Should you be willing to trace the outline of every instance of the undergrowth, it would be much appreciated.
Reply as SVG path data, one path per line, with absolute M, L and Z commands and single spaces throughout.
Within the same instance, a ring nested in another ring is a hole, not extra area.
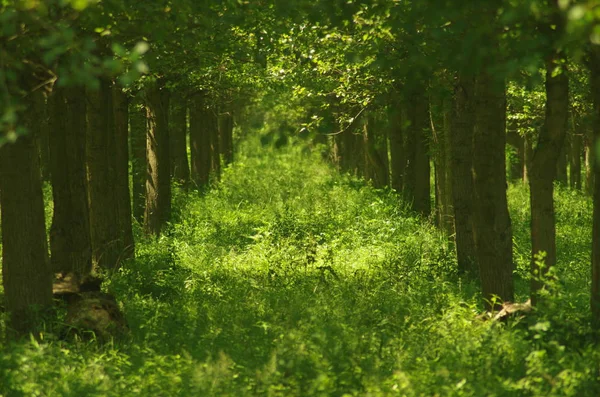
M 482 310 L 476 285 L 457 276 L 454 254 L 446 236 L 404 209 L 393 192 L 373 189 L 362 181 L 338 174 L 321 160 L 319 150 L 305 146 L 287 147 L 277 151 L 262 147 L 258 138 L 246 140 L 235 166 L 226 169 L 219 184 L 205 194 L 176 192 L 174 221 L 162 238 L 138 243 L 136 257 L 111 278 L 107 287 L 121 301 L 132 333 L 127 339 L 100 346 L 93 342 L 65 343 L 48 333 L 42 342 L 23 342 L 2 347 L 0 358 L 0 395 L 13 396 L 187 396 L 295 396 L 391 395 L 410 396 L 538 396 L 543 395 L 600 396 L 599 370 L 600 354 L 588 332 L 587 297 L 591 207 L 588 198 L 560 188 L 557 193 L 559 263 L 557 284 L 548 295 L 542 312 L 533 317 L 498 323 L 480 321 L 476 317 Z M 529 266 L 527 192 L 522 186 L 510 187 L 519 298 L 526 299 Z

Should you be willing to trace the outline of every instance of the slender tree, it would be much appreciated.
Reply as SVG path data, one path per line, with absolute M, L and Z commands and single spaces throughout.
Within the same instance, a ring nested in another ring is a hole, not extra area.
M 186 98 L 181 96 L 173 96 L 170 101 L 170 117 L 169 115 L 170 127 L 169 131 L 170 143 L 171 171 L 173 179 L 183 186 L 187 186 L 189 182 L 190 174 L 187 151 L 187 111 L 188 107 Z
M 207 127 L 210 111 L 207 105 L 204 93 L 197 93 L 193 99 L 190 108 L 190 128 L 191 168 L 191 176 L 193 181 L 197 188 L 202 189 L 208 186 L 211 166 L 210 131 Z
M 564 67 L 566 60 L 564 55 L 560 50 L 552 49 L 545 61 L 546 73 L 545 87 L 546 91 L 545 120 L 539 133 L 537 145 L 534 151 L 529 179 L 531 200 L 531 227 L 532 249 L 531 269 L 532 273 L 531 286 L 533 304 L 537 298 L 537 293 L 543 285 L 541 278 L 549 268 L 556 264 L 556 239 L 553 186 L 559 164 L 564 156 L 564 144 L 566 135 L 569 104 L 569 83 L 567 72 Z M 552 23 L 556 28 L 546 27 L 546 34 L 550 36 L 553 43 L 558 39 L 556 35 L 561 33 L 563 24 L 557 4 L 553 14 Z M 539 268 L 536 255 L 541 252 L 545 252 L 544 265 L 543 269 Z
M 144 219 L 144 230 L 146 234 L 158 236 L 169 219 L 171 208 L 169 145 L 168 115 L 169 105 L 169 93 L 161 80 L 150 85 L 146 90 L 145 95 L 147 115 L 147 141 L 146 145 L 147 167 L 146 192 L 146 203 Z
M 475 122 L 475 81 L 473 77 L 463 73 L 459 73 L 454 84 L 454 94 L 452 100 L 452 108 L 450 138 L 450 162 L 452 171 L 450 176 L 452 180 L 452 193 L 454 216 L 455 240 L 459 273 L 477 274 L 478 269 L 476 263 L 476 251 L 473 227 L 473 212 L 474 214 L 472 169 L 473 153 L 473 129 Z
M 593 221 L 591 271 L 592 275 L 591 300 L 592 321 L 594 329 L 600 329 L 600 183 L 595 183 L 593 194 Z M 600 46 L 595 45 L 590 50 L 588 64 L 590 72 L 590 82 L 593 101 L 593 114 L 594 118 L 593 125 L 594 145 L 596 148 L 600 147 Z M 596 181 L 600 181 L 600 162 L 596 161 L 594 169 L 594 174 Z
M 132 211 L 131 196 L 129 180 L 129 154 L 128 147 L 129 125 L 129 99 L 126 93 L 118 86 L 113 86 L 113 108 L 115 131 L 115 178 L 116 197 L 119 226 L 119 231 L 123 246 L 123 259 L 125 259 L 133 257 L 135 250 L 132 228 Z
M 130 107 L 129 111 L 130 117 L 130 147 L 132 171 L 132 211 L 134 219 L 140 224 L 143 224 L 145 207 L 145 192 L 147 163 L 146 156 L 146 129 L 147 125 L 146 120 L 146 110 L 144 105 L 137 103 L 130 103 Z

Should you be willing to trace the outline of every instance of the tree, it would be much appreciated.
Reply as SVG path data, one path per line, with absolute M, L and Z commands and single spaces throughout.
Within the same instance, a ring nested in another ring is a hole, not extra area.
M 173 179 L 182 185 L 187 186 L 189 182 L 190 174 L 187 151 L 187 113 L 188 107 L 186 98 L 181 96 L 173 96 L 170 101 L 171 109 L 169 120 L 171 124 L 169 132 L 170 140 L 170 146 L 171 172 Z
M 115 137 L 111 82 L 106 78 L 101 78 L 99 89 L 86 88 L 87 108 L 87 130 L 86 143 L 88 179 L 88 192 L 91 236 L 94 265 L 104 269 L 113 269 L 119 266 L 122 258 L 123 248 L 123 241 L 120 235 L 116 193 L 115 189 L 116 183 L 116 141 Z
M 40 114 L 33 113 L 34 106 L 30 96 L 41 95 L 40 91 L 29 93 L 25 103 L 26 107 L 21 114 L 29 133 L 17 138 L 14 142 L 3 145 L 0 149 L 0 201 L 2 236 L 2 270 L 6 309 L 10 314 L 10 326 L 17 335 L 23 335 L 35 331 L 47 308 L 52 305 L 52 270 L 49 263 L 44 214 L 44 208 L 38 152 L 35 143 L 35 136 L 39 129 Z
M 53 214 L 50 238 L 51 260 L 53 271 L 73 275 L 78 283 L 92 272 L 92 253 L 87 190 L 85 153 L 86 145 L 86 102 L 81 99 L 85 97 L 85 89 L 78 87 L 60 88 L 56 83 L 48 102 L 50 118 L 49 140 L 50 144 L 50 163 L 53 199 Z
M 147 141 L 146 145 L 147 167 L 146 190 L 146 204 L 144 218 L 144 230 L 146 234 L 159 236 L 170 216 L 171 206 L 170 168 L 169 153 L 169 129 L 168 125 L 169 93 L 162 80 L 150 83 L 144 94 L 146 104 L 147 116 Z
M 489 300 L 489 307 L 493 309 L 498 306 L 494 302 L 493 297 L 498 297 L 503 303 L 514 299 L 512 244 L 512 229 L 507 203 L 506 189 L 507 185 L 505 161 L 506 129 L 506 103 L 504 79 L 496 77 L 490 70 L 490 64 L 487 64 L 477 77 L 475 85 L 475 120 L 473 136 L 473 173 L 474 209 L 473 226 L 482 292 L 484 299 Z
M 129 99 L 126 93 L 118 86 L 113 86 L 113 114 L 115 125 L 115 179 L 117 210 L 117 216 L 119 224 L 119 236 L 123 243 L 123 259 L 133 258 L 135 250 L 132 228 L 132 208 L 129 184 L 129 146 L 128 142 L 129 130 Z

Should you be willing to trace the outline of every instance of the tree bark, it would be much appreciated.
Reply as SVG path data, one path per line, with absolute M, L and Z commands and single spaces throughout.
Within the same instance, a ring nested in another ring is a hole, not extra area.
M 35 332 L 43 317 L 45 309 L 52 305 L 52 270 L 49 263 L 44 214 L 44 207 L 38 149 L 35 143 L 35 137 L 39 132 L 41 115 L 36 113 L 33 105 L 30 101 L 22 115 L 29 134 L 18 138 L 16 142 L 6 144 L 0 148 L 0 201 L 2 240 L 2 272 L 6 312 L 10 312 L 9 325 L 11 332 L 18 336 Z M 41 95 L 37 92 L 29 95 Z
M 569 83 L 566 71 L 554 76 L 556 67 L 563 64 L 564 60 L 560 54 L 556 53 L 546 60 L 546 104 L 544 124 L 540 130 L 537 145 L 534 152 L 530 177 L 532 254 L 531 265 L 532 278 L 531 282 L 532 304 L 536 304 L 537 292 L 545 285 L 541 279 L 556 262 L 556 238 L 553 187 L 558 163 L 562 154 L 566 134 L 569 99 Z M 544 264 L 543 268 L 539 268 L 536 256 L 541 252 L 545 252 Z
M 465 274 L 476 275 L 478 271 L 476 264 L 476 252 L 473 227 L 474 204 L 472 199 L 474 195 L 472 173 L 473 149 L 473 127 L 475 123 L 475 82 L 473 78 L 459 73 L 455 85 L 451 121 L 450 144 L 450 156 L 453 206 L 454 211 L 455 241 L 459 274 Z
M 209 111 L 205 102 L 205 97 L 203 93 L 199 93 L 194 97 L 190 106 L 190 128 L 191 168 L 191 176 L 192 180 L 198 189 L 203 189 L 207 187 L 209 183 L 210 172 L 212 160 L 211 161 L 210 138 L 210 131 L 207 127 Z
M 571 138 L 570 153 L 570 167 L 569 169 L 570 173 L 569 177 L 570 182 L 570 186 L 572 189 L 581 190 L 581 157 L 582 139 L 581 135 L 574 131 Z
M 428 103 L 425 88 L 422 84 L 420 87 L 414 89 L 410 96 L 408 106 L 408 115 L 410 123 L 407 129 L 407 139 L 406 143 L 407 155 L 407 164 L 404 182 L 404 197 L 406 202 L 410 205 L 412 210 L 426 217 L 430 214 L 431 210 L 430 183 L 430 163 L 428 139 L 427 133 L 429 124 L 428 113 Z
M 405 147 L 404 142 L 403 124 L 404 120 L 402 116 L 401 103 L 393 104 L 393 108 L 390 111 L 390 123 L 389 140 L 391 163 L 391 187 L 399 194 L 403 193 L 404 181 L 404 174 L 406 167 Z
M 363 127 L 363 132 L 365 152 L 365 162 L 367 175 L 367 179 L 372 181 L 375 188 L 383 188 L 389 185 L 389 166 L 386 129 L 382 127 L 381 123 L 377 121 L 375 117 L 368 117 Z
M 190 172 L 187 153 L 187 100 L 181 97 L 173 96 L 170 102 L 171 108 L 170 120 L 171 124 L 169 132 L 170 136 L 171 173 L 174 180 L 181 185 L 185 187 L 189 185 Z
M 234 121 L 233 112 L 233 108 L 231 105 L 227 105 L 223 108 L 223 112 L 220 114 L 219 121 L 219 135 L 221 139 L 220 145 L 223 156 L 224 164 L 226 166 L 232 163 L 234 159 L 233 138 Z
M 475 194 L 473 225 L 483 298 L 487 301 L 490 308 L 495 309 L 501 302 L 514 301 L 512 248 L 512 232 L 507 203 L 506 188 L 507 187 L 505 157 L 506 133 L 506 101 L 504 81 L 498 81 L 485 69 L 476 79 L 475 94 L 475 114 L 473 156 L 473 186 Z M 502 301 L 494 304 L 495 295 Z
M 120 237 L 123 242 L 123 259 L 133 258 L 135 251 L 134 241 L 132 227 L 132 209 L 129 179 L 129 157 L 128 146 L 129 124 L 129 99 L 126 93 L 119 87 L 114 86 L 113 89 L 113 100 L 115 127 L 115 144 L 116 149 L 115 154 L 116 165 L 115 170 L 117 210 L 118 214 Z
M 507 143 L 515 149 L 516 153 L 516 161 L 511 162 L 509 166 L 509 170 L 510 180 L 514 182 L 523 179 L 524 169 L 524 162 L 525 156 L 524 151 L 525 147 L 524 138 L 515 131 L 508 130 L 507 133 Z
M 87 97 L 87 125 L 86 148 L 88 179 L 88 194 L 93 264 L 104 269 L 114 269 L 120 266 L 121 255 L 123 251 L 123 242 L 120 236 L 116 194 L 115 189 L 116 148 L 113 113 L 111 82 L 102 79 L 98 90 L 88 89 L 86 93 Z
M 593 191 L 593 222 L 592 245 L 591 271 L 592 275 L 591 300 L 592 322 L 593 328 L 597 330 L 600 329 L 600 183 L 595 183 Z M 593 132 L 594 142 L 593 147 L 598 148 L 600 144 L 600 46 L 594 46 L 590 51 L 589 70 L 590 68 L 590 82 L 593 101 L 594 116 L 593 127 Z M 600 180 L 600 161 L 595 161 L 593 172 L 595 177 L 596 181 Z
M 147 141 L 146 145 L 147 167 L 146 192 L 146 203 L 144 219 L 144 232 L 148 235 L 159 236 L 170 215 L 171 205 L 169 146 L 168 116 L 169 102 L 169 94 L 164 86 L 159 82 L 149 87 L 145 93 L 147 116 Z
M 433 112 L 431 118 L 433 137 L 433 142 L 435 146 L 433 152 L 434 154 L 435 176 L 436 208 L 437 222 L 438 227 L 443 230 L 450 236 L 454 234 L 454 221 L 452 213 L 452 196 L 451 171 L 449 155 L 449 148 L 451 116 L 452 107 L 449 99 L 442 98 L 438 102 L 438 106 L 433 108 L 437 108 L 441 114 L 441 123 L 437 126 L 434 125 Z
M 36 137 L 36 144 L 38 148 L 40 161 L 39 159 L 42 181 L 50 181 L 50 151 L 49 147 L 50 143 L 49 138 L 49 115 L 46 94 L 40 94 L 33 97 L 34 105 L 36 114 L 40 115 L 40 129 L 39 133 Z
M 221 156 L 220 141 L 218 123 L 218 112 L 216 107 L 212 107 L 208 109 L 207 117 L 209 122 L 208 125 L 210 136 L 210 148 L 211 168 L 211 172 L 215 179 L 218 180 L 220 179 L 221 169 Z
M 595 163 L 595 155 L 596 151 L 594 143 L 595 142 L 595 138 L 592 131 L 586 134 L 585 141 L 585 165 L 586 169 L 585 182 L 585 191 L 589 196 L 593 196 L 595 181 L 594 165 Z
M 140 105 L 130 104 L 130 129 L 131 133 L 130 144 L 130 148 L 132 168 L 132 210 L 134 219 L 141 225 L 143 223 L 145 208 L 145 191 L 147 162 L 146 157 L 146 110 L 144 105 Z
M 53 215 L 50 233 L 51 263 L 54 272 L 73 275 L 78 282 L 82 280 L 92 272 L 92 252 L 87 192 L 85 155 L 86 151 L 86 113 L 85 90 L 81 88 L 71 88 L 65 89 L 55 88 L 48 101 L 50 114 L 49 124 L 50 128 L 50 164 L 53 199 Z

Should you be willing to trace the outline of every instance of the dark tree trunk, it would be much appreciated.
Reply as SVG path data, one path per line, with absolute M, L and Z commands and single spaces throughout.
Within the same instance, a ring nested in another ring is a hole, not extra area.
M 567 168 L 568 161 L 567 156 L 568 152 L 567 151 L 567 145 L 563 145 L 559 154 L 556 167 L 556 181 L 562 185 L 566 187 L 568 183 Z
M 391 186 L 398 194 L 402 193 L 404 184 L 404 174 L 406 167 L 406 163 L 404 139 L 403 131 L 404 131 L 402 112 L 400 103 L 396 103 L 390 111 L 390 122 L 389 139 L 391 163 Z
M 210 148 L 211 168 L 211 172 L 213 176 L 216 180 L 220 180 L 221 168 L 221 158 L 220 141 L 218 123 L 218 112 L 215 106 L 208 109 L 207 118 L 208 116 L 208 125 L 210 137 Z
M 587 133 L 585 139 L 585 167 L 586 165 L 585 173 L 585 191 L 589 196 L 593 196 L 595 181 L 594 165 L 595 163 L 595 144 L 594 146 L 595 138 L 592 131 Z
M 194 97 L 190 106 L 190 137 L 191 159 L 191 176 L 192 180 L 198 189 L 203 189 L 207 187 L 209 182 L 211 163 L 210 136 L 210 131 L 207 127 L 209 120 L 208 110 L 205 100 L 204 94 L 200 93 Z
M 582 137 L 574 131 L 571 138 L 570 153 L 570 165 L 569 169 L 570 173 L 570 187 L 573 189 L 581 190 L 581 161 L 582 141 Z
M 516 152 L 516 159 L 513 160 L 509 166 L 509 172 L 510 180 L 515 181 L 522 180 L 524 172 L 525 147 L 524 138 L 514 131 L 507 131 L 507 142 Z
M 74 275 L 79 282 L 92 272 L 92 252 L 86 179 L 86 141 L 86 113 L 85 90 L 81 88 L 56 89 L 48 100 L 50 115 L 50 162 L 53 197 L 53 215 L 50 233 L 51 263 L 54 272 Z
M 173 96 L 170 102 L 171 107 L 170 122 L 171 124 L 170 129 L 171 173 L 174 180 L 178 183 L 185 187 L 189 184 L 190 172 L 187 153 L 187 100 L 181 97 Z
M 498 81 L 489 72 L 485 71 L 480 73 L 476 81 L 475 92 L 475 114 L 473 154 L 473 187 L 475 192 L 473 225 L 483 297 L 492 310 L 499 304 L 492 304 L 495 295 L 503 302 L 514 300 L 512 248 L 512 232 L 507 203 L 506 189 L 507 185 L 505 159 L 506 131 L 506 102 L 504 81 Z
M 562 153 L 566 134 L 569 99 L 569 82 L 567 76 L 564 72 L 554 76 L 554 69 L 565 61 L 560 55 L 556 54 L 546 61 L 546 100 L 545 121 L 540 131 L 537 145 L 534 152 L 530 177 L 532 255 L 531 264 L 532 278 L 531 282 L 532 298 L 532 304 L 535 304 L 537 292 L 543 287 L 543 283 L 540 279 L 548 269 L 556 264 L 556 239 L 553 191 L 553 184 L 558 163 Z M 544 266 L 541 270 L 537 264 L 536 256 L 541 252 L 545 252 Z
M 524 160 L 523 183 L 525 184 L 529 184 L 530 177 L 532 165 L 533 156 L 534 156 L 533 142 L 533 138 L 527 134 L 524 138 Z
M 146 108 L 142 105 L 130 105 L 130 129 L 131 133 L 130 142 L 130 148 L 132 168 L 132 195 L 133 199 L 132 208 L 133 216 L 139 224 L 143 224 L 145 208 L 145 191 L 147 162 L 146 157 L 146 130 L 147 126 L 146 119 Z
M 39 151 L 40 165 L 42 181 L 50 181 L 50 151 L 49 147 L 50 143 L 49 138 L 49 113 L 45 94 L 41 95 L 35 95 L 32 99 L 34 102 L 35 111 L 40 117 L 40 129 L 39 133 L 36 137 L 36 144 Z
M 147 167 L 146 192 L 146 203 L 144 219 L 144 230 L 147 235 L 159 236 L 170 215 L 171 205 L 169 146 L 168 113 L 169 107 L 169 93 L 159 82 L 147 89 L 146 94 L 147 124 L 147 141 L 146 145 Z
M 115 184 L 120 235 L 124 246 L 123 259 L 128 259 L 134 256 L 135 250 L 132 226 L 132 210 L 131 197 L 129 183 L 129 157 L 128 146 L 129 124 L 129 98 L 120 87 L 113 87 L 113 98 L 115 129 L 115 140 L 116 148 L 115 155 L 116 159 L 115 176 L 116 186 Z
M 454 223 L 452 205 L 452 186 L 451 181 L 450 150 L 450 134 L 451 114 L 452 108 L 450 98 L 440 100 L 438 108 L 441 114 L 441 124 L 437 126 L 432 125 L 434 149 L 435 181 L 437 225 L 450 236 L 454 234 Z M 435 118 L 431 117 L 432 121 Z
M 233 134 L 234 124 L 233 109 L 231 105 L 228 105 L 224 107 L 223 111 L 220 115 L 219 120 L 219 135 L 221 139 L 220 145 L 221 147 L 221 151 L 223 155 L 224 165 L 230 165 L 233 161 Z
M 116 144 L 115 140 L 111 83 L 106 80 L 101 80 L 99 90 L 88 89 L 86 93 L 87 97 L 87 125 L 86 148 L 88 179 L 88 192 L 91 238 L 94 265 L 104 269 L 114 269 L 120 266 L 120 261 L 123 250 L 123 243 L 119 231 L 119 223 L 115 187 L 116 155 Z
M 426 217 L 430 214 L 431 208 L 430 185 L 430 163 L 428 139 L 428 102 L 424 86 L 416 87 L 410 96 L 407 106 L 409 123 L 406 133 L 407 135 L 406 147 L 407 159 L 407 164 L 404 181 L 404 197 L 406 202 L 410 205 L 412 210 L 417 212 Z
M 32 103 L 27 103 L 28 107 L 22 115 L 30 134 L 20 137 L 16 142 L 6 144 L 0 148 L 0 200 L 2 239 L 2 271 L 5 305 L 6 311 L 10 313 L 9 328 L 17 335 L 25 335 L 36 330 L 42 319 L 45 309 L 52 305 L 52 270 L 49 263 L 44 214 L 44 208 L 38 150 L 35 143 L 35 135 L 39 133 L 41 115 L 36 113 Z M 38 92 L 30 95 L 40 95 Z
M 475 123 L 475 86 L 474 79 L 463 75 L 459 75 L 455 84 L 451 122 L 450 143 L 450 156 L 452 187 L 452 193 L 454 212 L 455 240 L 459 273 L 475 275 L 478 270 L 476 263 L 476 252 L 473 228 L 473 218 L 474 208 L 473 197 L 474 193 L 472 175 L 473 147 L 473 127 Z
M 389 185 L 389 166 L 386 128 L 383 128 L 382 123 L 378 122 L 375 117 L 369 117 L 363 127 L 364 134 L 365 160 L 367 179 L 372 181 L 375 188 L 383 188 Z
M 595 183 L 593 194 L 593 221 L 591 271 L 592 275 L 591 301 L 592 321 L 594 329 L 600 329 L 600 183 Z M 593 130 L 594 142 L 593 146 L 598 147 L 600 144 L 600 47 L 596 46 L 590 51 L 590 58 L 589 62 L 591 90 L 593 98 L 594 118 Z M 594 165 L 594 173 L 596 181 L 600 180 L 600 161 L 596 161 Z

